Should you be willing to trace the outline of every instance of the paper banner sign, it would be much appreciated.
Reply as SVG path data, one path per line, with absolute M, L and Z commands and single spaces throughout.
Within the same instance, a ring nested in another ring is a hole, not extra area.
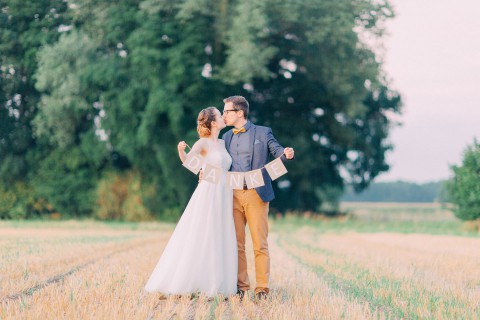
M 233 189 L 242 190 L 243 188 L 244 183 L 244 179 L 245 173 L 241 172 L 227 172 L 227 185 Z
M 227 172 L 227 185 L 233 189 L 237 189 L 242 190 L 245 181 L 248 189 L 258 188 L 265 185 L 262 173 L 263 168 L 247 172 Z M 272 180 L 275 180 L 288 172 L 285 166 L 280 158 L 277 158 L 264 166 Z M 195 174 L 198 174 L 202 166 L 202 159 L 198 156 L 190 152 L 182 165 Z M 218 167 L 206 164 L 202 179 L 214 183 L 218 183 L 222 174 L 222 169 Z
M 202 180 L 208 181 L 213 183 L 217 183 L 219 181 L 221 173 L 221 168 L 213 166 L 209 164 L 206 164 Z
M 251 171 L 245 173 L 245 179 L 247 186 L 248 189 L 251 189 L 263 186 L 265 185 L 261 170 L 262 169 L 260 169 Z
M 281 160 L 282 159 L 278 158 L 265 165 L 265 168 L 270 176 L 272 180 L 275 180 L 288 172 L 285 166 Z
M 202 159 L 198 156 L 191 152 L 189 153 L 188 153 L 186 158 L 184 162 L 183 161 L 183 166 L 185 167 L 196 175 L 200 170 L 202 166 Z

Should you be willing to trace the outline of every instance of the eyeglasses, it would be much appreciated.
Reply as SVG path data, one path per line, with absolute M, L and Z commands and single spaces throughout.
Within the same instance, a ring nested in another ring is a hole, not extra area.
M 223 115 L 228 114 L 228 112 L 235 112 L 240 110 L 238 109 L 232 109 L 228 110 L 223 110 Z

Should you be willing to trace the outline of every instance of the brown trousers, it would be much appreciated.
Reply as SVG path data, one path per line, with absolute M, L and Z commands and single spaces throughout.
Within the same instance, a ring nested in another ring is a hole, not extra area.
M 249 190 L 234 190 L 233 199 L 233 214 L 236 232 L 238 253 L 238 280 L 237 284 L 238 288 L 245 291 L 250 289 L 250 283 L 247 271 L 247 262 L 245 250 L 245 228 L 247 223 L 251 234 L 255 259 L 255 263 L 256 285 L 255 292 L 264 291 L 268 293 L 269 289 L 270 258 L 268 248 L 268 219 L 269 203 L 262 200 L 254 188 Z

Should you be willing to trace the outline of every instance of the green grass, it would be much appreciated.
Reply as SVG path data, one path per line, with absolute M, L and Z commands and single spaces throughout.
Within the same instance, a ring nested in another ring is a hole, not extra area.
M 169 230 L 175 228 L 175 223 L 167 222 L 135 222 L 113 221 L 101 221 L 90 219 L 79 219 L 59 220 L 37 219 L 31 220 L 0 220 L 0 228 L 4 227 L 7 228 L 23 228 L 44 229 L 48 228 L 57 229 L 97 229 L 126 230 Z
M 284 218 L 271 220 L 272 230 L 284 232 L 293 231 L 306 225 L 316 229 L 320 232 L 333 232 L 337 233 L 348 232 L 374 233 L 385 232 L 438 234 L 465 236 L 478 236 L 478 232 L 466 227 L 464 222 L 456 218 L 448 207 L 432 203 L 428 204 L 420 203 L 341 203 L 341 210 L 348 214 L 339 218 L 327 218 L 322 216 L 309 218 L 293 215 L 288 215 Z M 104 228 L 114 230 L 173 230 L 175 223 L 165 222 L 141 222 L 99 221 L 91 219 L 67 220 L 16 220 L 0 221 L 0 227 L 15 228 L 34 228 L 42 229 L 46 228 L 77 229 L 100 229 Z
M 372 233 L 386 232 L 409 233 L 419 233 L 440 235 L 441 234 L 447 235 L 470 236 L 478 236 L 478 232 L 472 231 L 465 228 L 462 222 L 415 222 L 401 221 L 379 222 L 370 222 L 356 219 L 355 217 L 350 217 L 342 220 L 336 219 L 316 220 L 312 220 L 300 217 L 286 217 L 288 218 L 275 220 L 272 230 L 280 232 L 294 232 L 298 229 L 307 225 L 324 233 L 329 232 L 342 233 L 349 232 Z
M 407 234 L 412 233 L 419 233 L 439 235 L 478 236 L 478 231 L 467 228 L 464 222 L 454 217 L 453 213 L 447 208 L 434 204 L 383 204 L 361 203 L 348 203 L 341 208 L 347 213 L 345 216 L 337 218 L 328 218 L 323 216 L 305 217 L 292 215 L 288 215 L 282 219 L 275 219 L 273 225 L 273 230 L 281 232 L 294 232 L 298 229 L 307 225 L 323 233 L 330 232 L 338 233 L 353 232 L 368 233 L 391 232 L 403 233 Z

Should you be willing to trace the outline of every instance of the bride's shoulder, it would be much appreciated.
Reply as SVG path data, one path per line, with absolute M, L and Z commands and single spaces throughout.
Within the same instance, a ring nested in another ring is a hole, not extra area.
M 206 149 L 208 146 L 208 139 L 206 138 L 199 138 L 194 144 L 193 149 Z

